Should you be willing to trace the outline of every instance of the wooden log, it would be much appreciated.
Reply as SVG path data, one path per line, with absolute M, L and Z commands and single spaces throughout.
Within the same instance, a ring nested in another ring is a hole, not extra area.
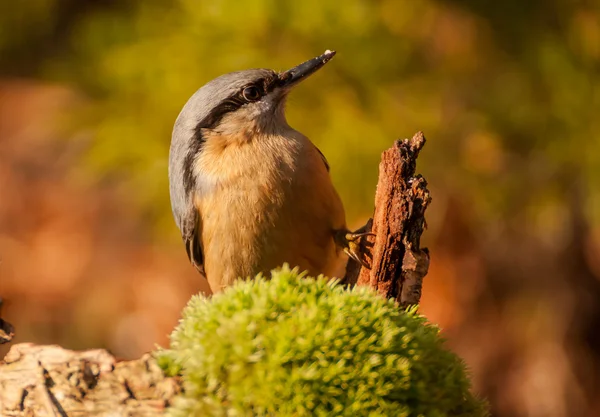
M 102 349 L 77 352 L 64 349 L 58 346 L 40 346 L 32 344 L 19 344 L 12 347 L 0 365 L 0 415 L 4 417 L 25 416 L 71 417 L 82 416 L 158 416 L 163 414 L 173 397 L 181 391 L 181 386 L 178 378 L 165 377 L 152 356 L 147 354 L 136 360 L 119 362 L 107 351 Z

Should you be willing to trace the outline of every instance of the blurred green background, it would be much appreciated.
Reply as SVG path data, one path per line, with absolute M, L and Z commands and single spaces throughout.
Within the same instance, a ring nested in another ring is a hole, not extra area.
M 429 138 L 417 168 L 429 182 L 434 199 L 427 216 L 429 228 L 424 239 L 432 254 L 432 266 L 425 282 L 422 311 L 443 328 L 451 346 L 468 361 L 478 392 L 490 398 L 496 416 L 600 416 L 600 4 L 595 1 L 374 0 L 322 1 L 228 0 L 205 2 L 190 0 L 30 0 L 0 3 L 0 294 L 7 302 L 2 315 L 17 327 L 17 342 L 59 343 L 71 348 L 107 347 L 119 356 L 132 357 L 163 343 L 190 295 L 207 287 L 189 264 L 170 213 L 167 176 L 167 156 L 173 122 L 188 97 L 205 82 L 225 72 L 255 67 L 283 70 L 332 48 L 339 53 L 334 60 L 291 95 L 288 106 L 288 122 L 316 142 L 330 162 L 333 178 L 346 206 L 350 225 L 358 226 L 371 215 L 380 154 L 397 138 L 409 137 L 419 129 Z

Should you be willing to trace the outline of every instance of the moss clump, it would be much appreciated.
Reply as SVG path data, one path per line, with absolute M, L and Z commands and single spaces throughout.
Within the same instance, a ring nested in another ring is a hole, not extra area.
M 171 349 L 158 353 L 159 364 L 170 373 L 182 373 L 185 392 L 169 409 L 172 416 L 267 416 L 487 416 L 486 406 L 470 393 L 470 384 L 462 360 L 445 348 L 438 329 L 414 311 L 401 312 L 392 301 L 385 300 L 368 290 L 360 288 L 349 291 L 322 278 L 312 279 L 285 268 L 274 272 L 271 281 L 260 277 L 252 281 L 242 282 L 211 298 L 195 296 L 184 310 L 182 320 L 171 336 Z

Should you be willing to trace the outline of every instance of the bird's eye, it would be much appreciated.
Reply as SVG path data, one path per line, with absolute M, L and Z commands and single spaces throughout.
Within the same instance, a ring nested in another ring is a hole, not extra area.
M 251 86 L 245 88 L 242 93 L 244 98 L 248 101 L 254 101 L 258 100 L 261 96 L 260 92 L 258 88 L 253 86 Z

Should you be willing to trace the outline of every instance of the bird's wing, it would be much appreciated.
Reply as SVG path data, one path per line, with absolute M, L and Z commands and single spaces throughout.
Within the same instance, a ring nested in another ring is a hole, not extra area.
M 204 258 L 200 241 L 199 231 L 200 227 L 199 223 L 200 217 L 197 208 L 193 207 L 188 210 L 187 211 L 186 215 L 182 217 L 181 230 L 182 238 L 184 242 L 189 260 L 196 269 L 202 273 L 204 273 L 203 262 Z
M 328 172 L 330 171 L 330 167 L 328 162 L 326 158 L 322 152 L 321 152 L 319 148 L 315 146 L 316 149 L 320 155 Z

